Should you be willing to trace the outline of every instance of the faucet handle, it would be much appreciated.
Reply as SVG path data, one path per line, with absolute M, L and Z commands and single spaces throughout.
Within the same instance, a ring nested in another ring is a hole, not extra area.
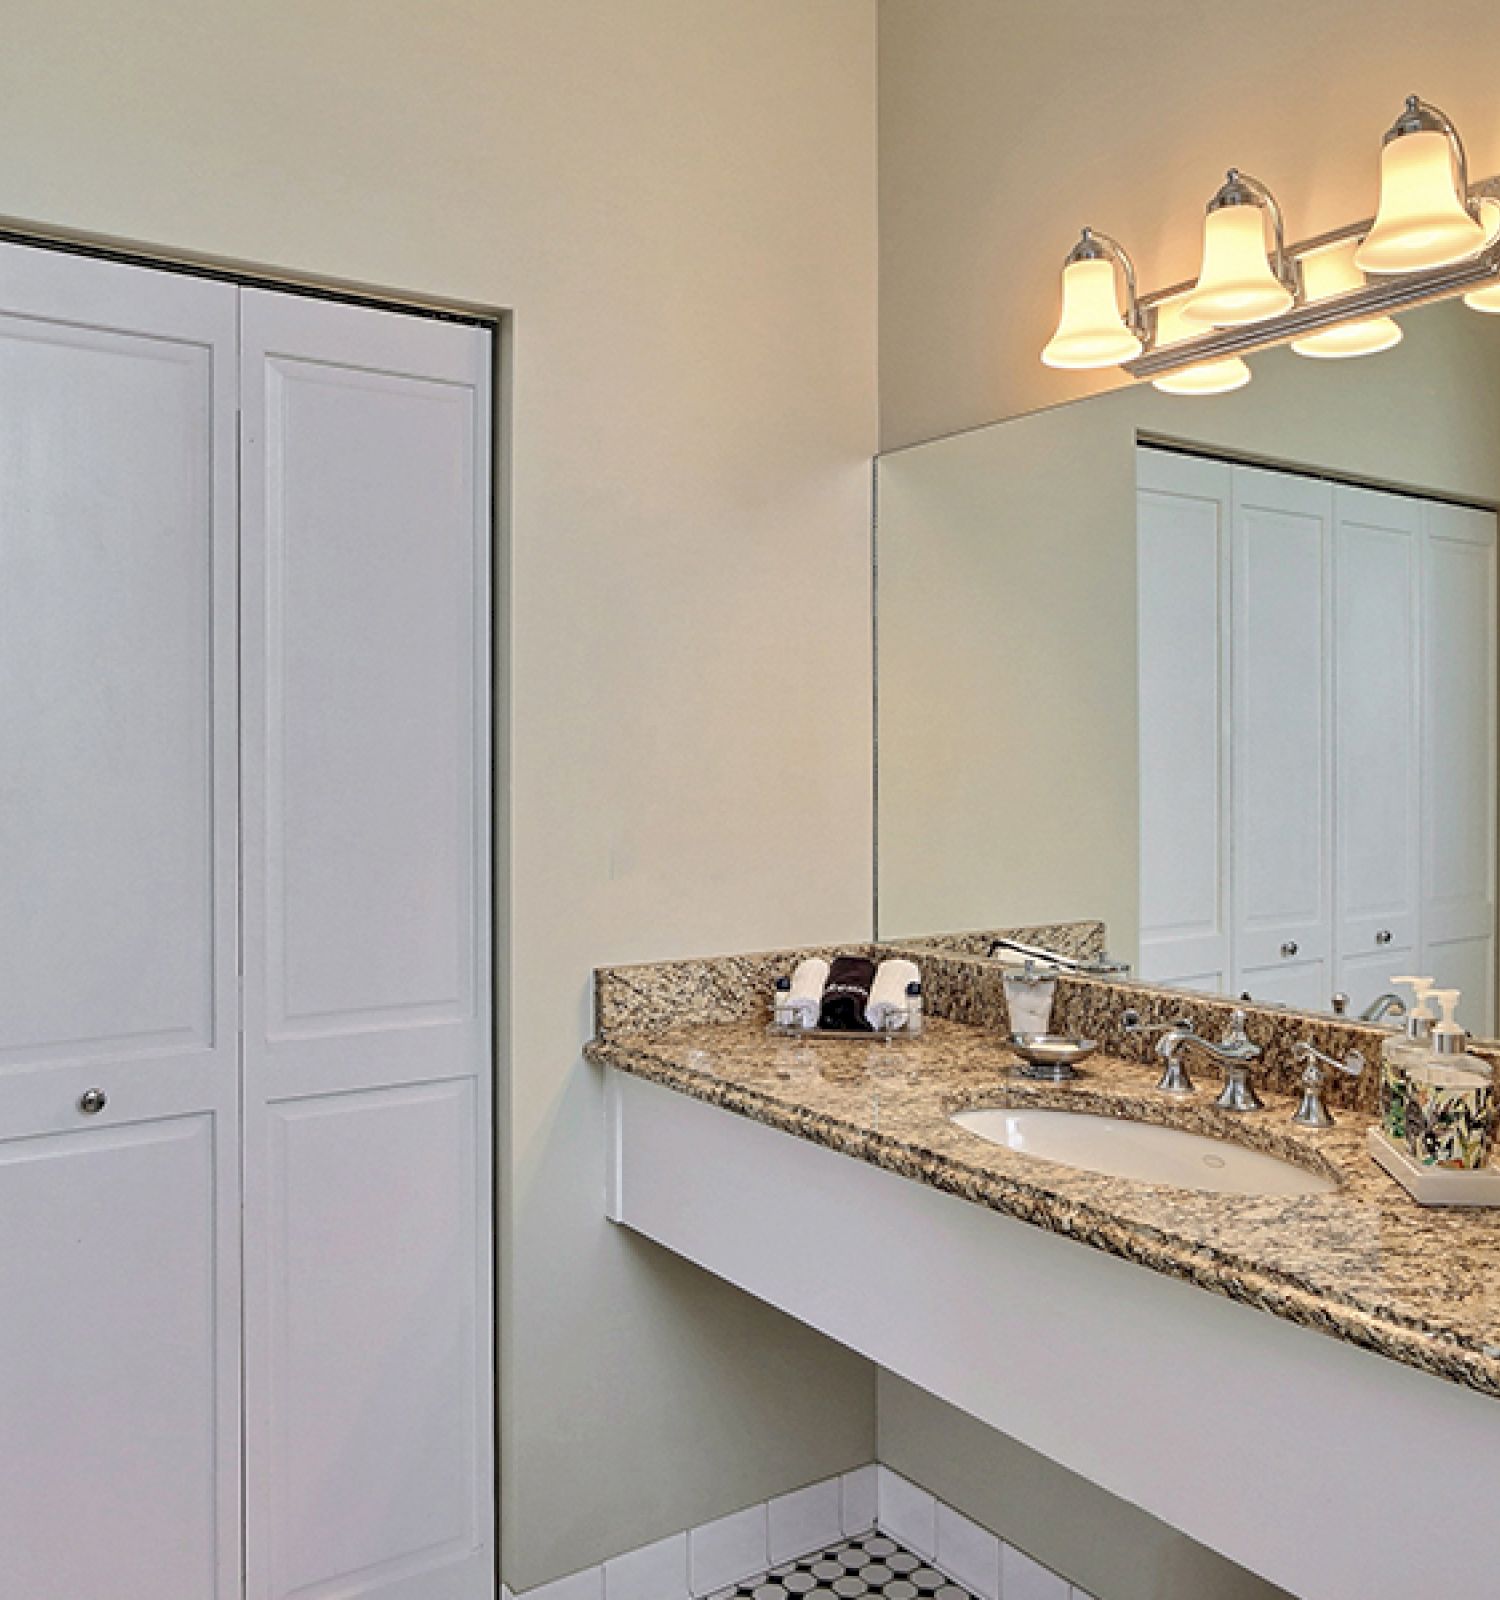
M 1178 1047 L 1183 1037 L 1192 1033 L 1191 1021 L 1184 1015 L 1165 1023 L 1145 1024 L 1137 1010 L 1131 1008 L 1122 1013 L 1121 1021 L 1124 1031 L 1132 1036 L 1145 1037 L 1155 1034 L 1163 1035 L 1156 1048 L 1163 1063 L 1161 1075 L 1156 1087 L 1159 1091 L 1180 1096 L 1195 1093 L 1193 1083 L 1178 1053 Z
M 1248 1036 L 1246 1011 L 1237 1008 L 1231 1012 L 1228 1025 L 1221 1041 L 1221 1046 L 1227 1049 L 1241 1052 L 1246 1059 L 1254 1059 L 1261 1054 L 1260 1047 L 1255 1045 Z
M 1301 1098 L 1291 1120 L 1298 1125 L 1315 1128 L 1326 1128 L 1334 1125 L 1335 1120 L 1323 1101 L 1322 1092 L 1329 1069 L 1335 1069 L 1351 1076 L 1358 1076 L 1366 1067 L 1365 1059 L 1359 1051 L 1351 1051 L 1342 1059 L 1327 1054 L 1305 1041 L 1294 1045 L 1293 1058 L 1304 1063 Z
M 1352 1076 L 1360 1075 L 1367 1064 L 1361 1052 L 1354 1050 L 1342 1059 L 1326 1054 L 1305 1040 L 1294 1046 L 1293 1052 L 1295 1059 L 1307 1063 L 1309 1072 L 1317 1072 L 1321 1081 L 1324 1075 L 1322 1068 L 1334 1068 Z

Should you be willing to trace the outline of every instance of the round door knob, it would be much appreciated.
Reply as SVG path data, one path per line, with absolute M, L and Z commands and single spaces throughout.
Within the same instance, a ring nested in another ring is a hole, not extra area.
M 106 1092 L 99 1088 L 91 1088 L 84 1092 L 78 1102 L 78 1110 L 87 1115 L 93 1115 L 102 1111 L 108 1105 L 108 1098 Z
M 1299 947 L 1295 941 L 1286 941 L 1281 947 L 1281 955 L 1285 958 L 1290 958 L 1297 955 Z
M 1377 932 L 1375 936 L 1375 943 L 1382 946 L 1390 944 L 1393 936 L 1391 931 L 1387 929 L 1382 929 Z

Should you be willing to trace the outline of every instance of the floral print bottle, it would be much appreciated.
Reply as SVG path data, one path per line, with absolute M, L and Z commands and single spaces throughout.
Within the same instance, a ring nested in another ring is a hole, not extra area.
M 1434 980 L 1426 977 L 1402 976 L 1390 979 L 1392 985 L 1409 989 L 1413 997 L 1408 1005 L 1402 1033 L 1388 1039 L 1382 1044 L 1379 1077 L 1379 1110 L 1382 1130 L 1397 1144 L 1405 1143 L 1406 1133 L 1407 1075 L 1411 1068 L 1426 1061 L 1432 1051 L 1431 1038 L 1434 1015 L 1428 1004 Z
M 1495 1093 L 1492 1068 L 1485 1061 L 1467 1053 L 1467 1035 L 1454 1019 L 1459 994 L 1458 990 L 1434 991 L 1433 996 L 1445 1014 L 1432 1030 L 1432 1052 L 1407 1071 L 1403 1112 L 1404 1142 L 1412 1157 L 1423 1165 L 1453 1170 L 1477 1170 L 1489 1161 L 1495 1134 Z

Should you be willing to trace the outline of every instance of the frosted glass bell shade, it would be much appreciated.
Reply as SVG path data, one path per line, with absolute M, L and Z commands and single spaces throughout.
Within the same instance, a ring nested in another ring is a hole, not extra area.
M 1487 229 L 1466 209 L 1448 136 L 1439 130 L 1426 130 L 1393 137 L 1382 149 L 1379 206 L 1375 222 L 1356 252 L 1356 263 L 1363 272 L 1390 274 L 1427 270 L 1459 262 L 1477 254 L 1487 243 Z
M 1231 392 L 1249 384 L 1252 377 L 1251 368 L 1239 357 L 1229 357 L 1200 364 L 1153 379 L 1153 387 L 1164 393 L 1191 396 L 1206 396 Z
M 1126 325 L 1118 301 L 1114 263 L 1106 258 L 1071 261 L 1063 270 L 1063 305 L 1057 330 L 1041 354 L 1043 363 L 1054 368 L 1086 370 L 1113 367 L 1141 353 L 1141 341 Z
M 1463 297 L 1465 305 L 1476 311 L 1489 314 L 1500 314 L 1500 283 L 1471 291 Z
M 1167 394 L 1202 396 L 1225 393 L 1241 388 L 1251 381 L 1251 369 L 1240 357 L 1229 357 L 1210 360 L 1152 379 L 1153 387 Z M 1184 314 L 1185 297 L 1161 303 L 1157 308 L 1154 348 L 1160 350 L 1190 339 L 1203 337 L 1208 331 L 1203 324 L 1190 321 Z
M 1292 340 L 1292 351 L 1311 358 L 1342 359 L 1376 353 L 1393 347 L 1403 336 L 1399 324 L 1389 317 L 1376 317 L 1344 323 Z M 1355 245 L 1351 242 L 1317 251 L 1300 259 L 1306 304 L 1311 305 L 1366 288 L 1367 280 L 1355 263 Z
M 1203 259 L 1198 283 L 1184 305 L 1184 315 L 1198 324 L 1225 327 L 1260 321 L 1284 312 L 1295 302 L 1291 291 L 1275 276 L 1267 250 L 1263 211 L 1259 205 L 1225 205 L 1209 212 L 1205 220 Z

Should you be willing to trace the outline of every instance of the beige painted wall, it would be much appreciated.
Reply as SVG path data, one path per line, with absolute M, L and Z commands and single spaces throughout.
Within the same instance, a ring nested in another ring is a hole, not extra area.
M 1135 386 L 887 454 L 878 466 L 879 930 L 884 937 L 1102 916 L 1114 954 L 1135 959 L 1138 916 L 1138 806 L 1136 664 L 1135 442 L 1141 436 L 1218 450 L 1246 460 L 1320 470 L 1393 487 L 1500 505 L 1500 317 L 1479 316 L 1452 302 L 1408 314 L 1398 348 L 1359 362 L 1317 362 L 1280 349 L 1252 358 L 1254 382 L 1229 396 L 1189 399 Z
M 510 946 L 501 956 L 514 1075 L 502 1132 L 510 1209 L 504 1248 L 505 1576 L 518 1589 L 868 1458 L 873 1450 L 873 1376 L 864 1364 L 758 1304 L 604 1224 L 599 1084 L 578 1056 L 590 1028 L 589 971 L 596 963 L 867 935 L 869 930 L 868 497 L 875 424 L 875 12 L 861 0 L 263 0 L 9 0 L 0 55 L 0 214 L 129 240 L 515 309 L 509 690 Z M 815 703 L 831 682 L 847 708 L 785 769 L 785 706 Z
M 880 1460 L 1101 1600 L 1288 1600 L 1284 1591 L 1251 1574 L 1139 1509 L 891 1374 L 880 1373 Z M 1227 1469 L 1225 1493 L 1241 1492 Z
M 1419 91 L 1451 112 L 1463 130 L 1476 174 L 1500 173 L 1500 98 L 1495 93 L 1495 61 L 1500 58 L 1500 9 L 1489 0 L 1361 0 L 1135 0 L 1123 7 L 1073 0 L 880 0 L 881 382 L 884 444 L 890 447 L 1055 403 L 1088 385 L 1042 368 L 1037 356 L 1055 321 L 1061 262 L 1085 222 L 1115 234 L 1132 250 L 1147 287 L 1188 280 L 1197 273 L 1203 207 L 1231 163 L 1270 182 L 1284 203 L 1292 236 L 1301 239 L 1373 212 L 1380 138 L 1409 92 Z

